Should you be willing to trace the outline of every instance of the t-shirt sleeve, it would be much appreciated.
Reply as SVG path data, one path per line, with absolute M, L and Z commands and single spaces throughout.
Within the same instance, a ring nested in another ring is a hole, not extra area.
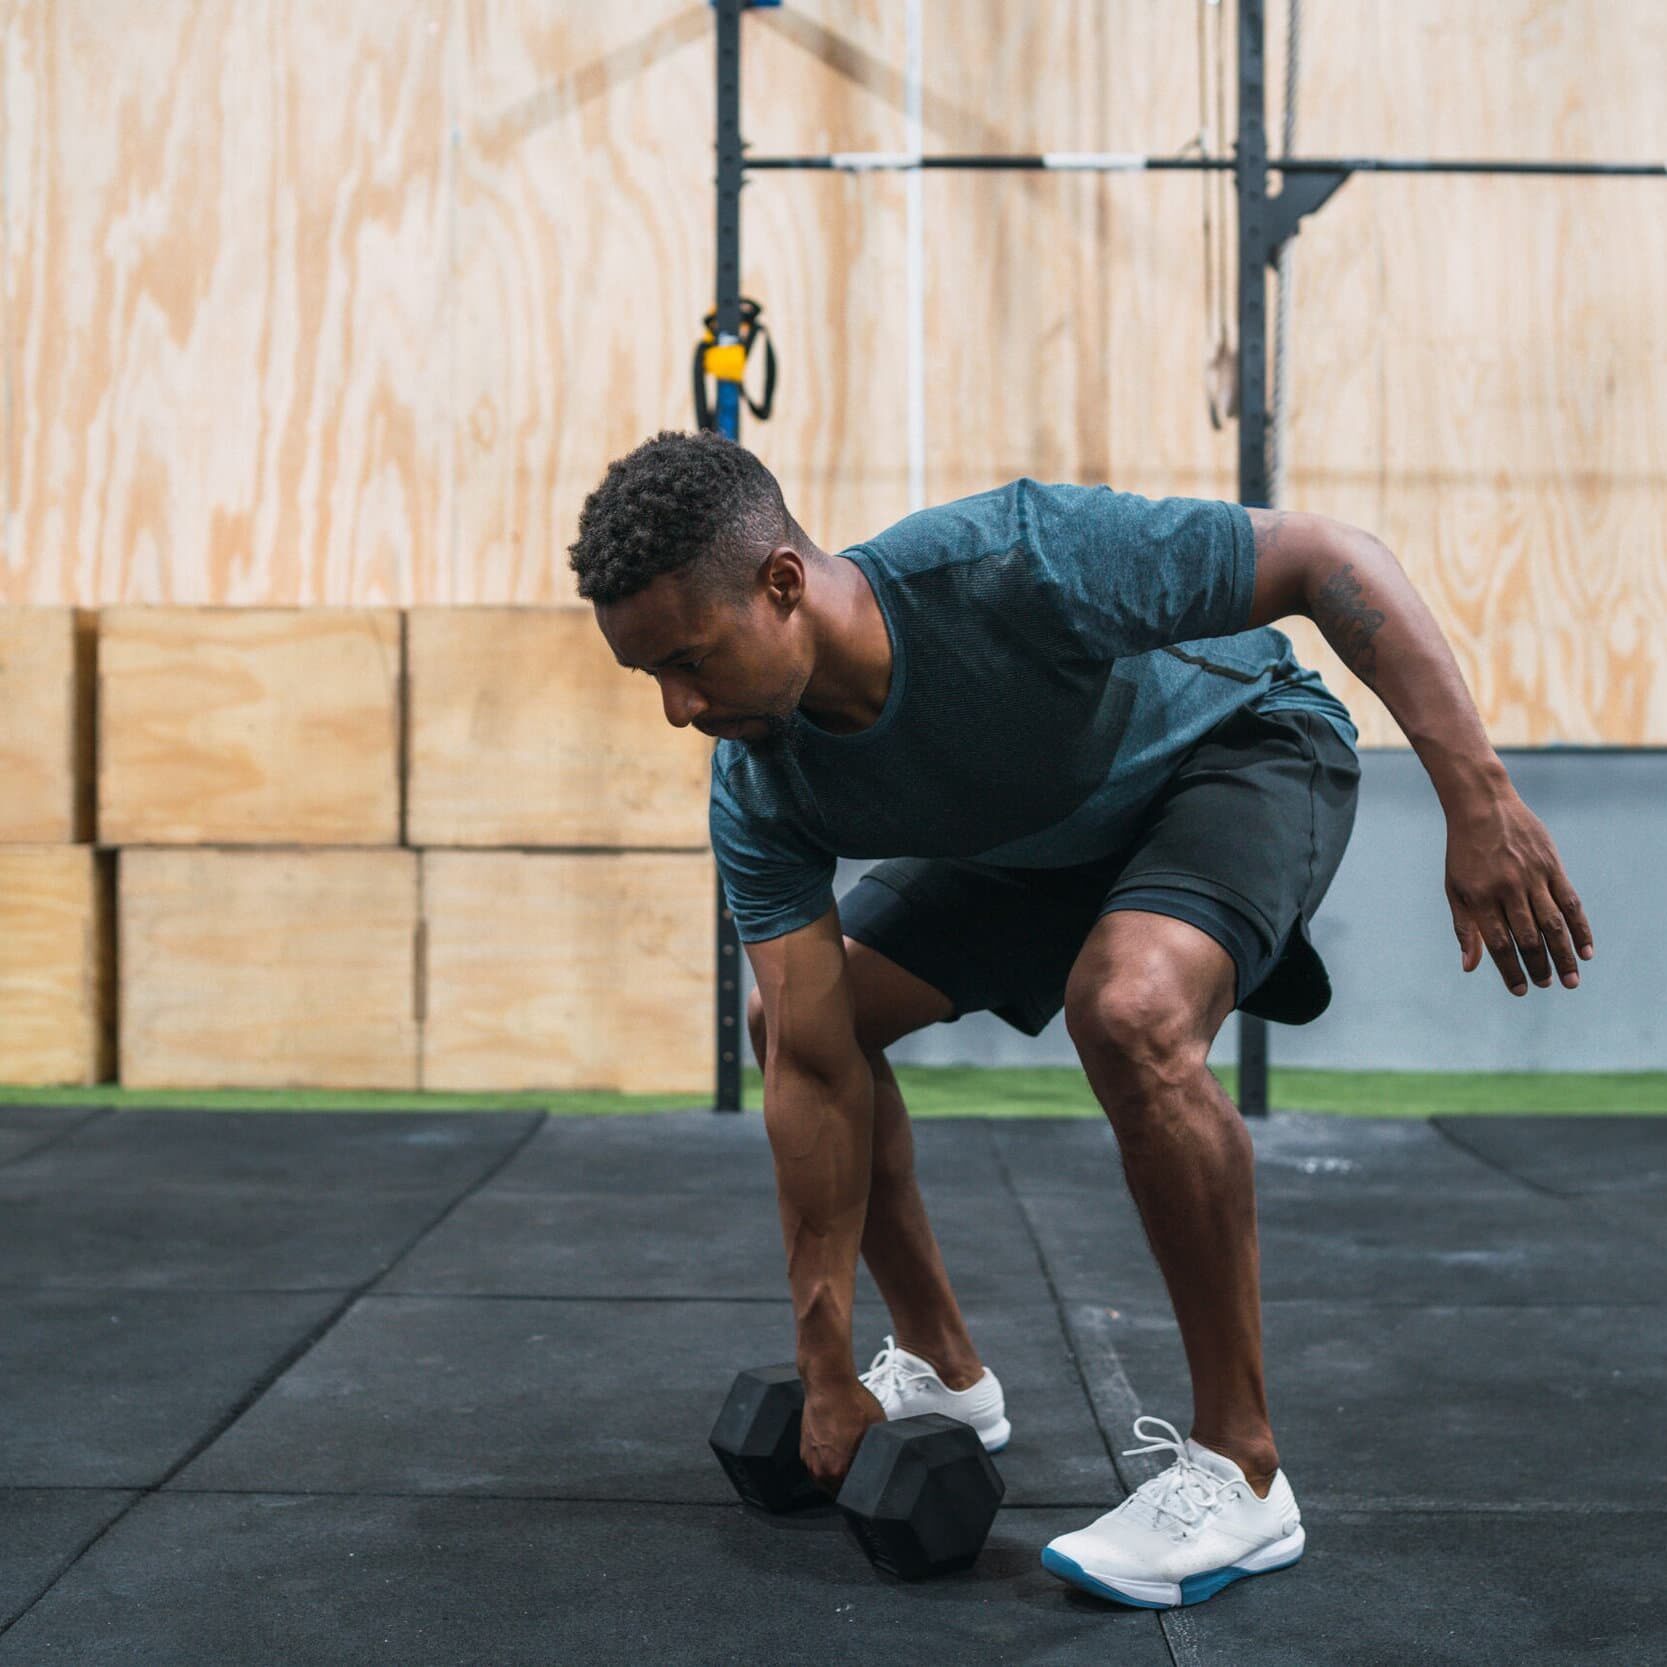
M 1057 591 L 1073 636 L 1088 654 L 1110 658 L 1136 655 L 1178 643 L 1237 634 L 1247 628 L 1255 581 L 1254 535 L 1244 507 L 1222 500 L 1173 497 L 1155 500 L 1101 486 L 1030 484 L 1025 504 L 1036 551 Z
M 708 830 L 723 892 L 741 940 L 750 943 L 778 937 L 818 920 L 834 904 L 833 883 L 837 862 L 835 855 L 807 836 L 781 811 L 767 808 L 746 812 L 739 803 L 713 752 Z

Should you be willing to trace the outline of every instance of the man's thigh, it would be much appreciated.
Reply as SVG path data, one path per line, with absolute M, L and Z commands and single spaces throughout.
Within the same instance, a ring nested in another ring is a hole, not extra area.
M 933 1020 L 954 1023 L 965 1013 L 987 1009 L 1027 1035 L 1037 1036 L 1058 1012 L 1069 968 L 1096 916 L 1115 863 L 1090 870 L 1017 870 L 953 858 L 895 858 L 876 863 L 838 901 L 845 939 L 898 966 L 944 999 L 930 1006 Z
M 1107 891 L 1100 913 L 1131 908 L 1170 913 L 1212 934 L 1232 956 L 1239 972 L 1236 1006 L 1283 1023 L 1310 1023 L 1331 1001 L 1329 976 L 1307 930 L 1341 863 L 1354 823 L 1360 773 L 1358 759 L 1329 723 L 1317 714 L 1245 709 L 1212 731 L 1189 752 L 1164 790 L 1129 859 Z
M 1254 922 L 1272 949 L 1286 936 L 1298 915 L 1311 920 L 1339 865 L 1354 822 L 1359 762 L 1321 716 L 1283 711 L 1264 715 L 1247 707 L 1216 728 L 1188 753 L 1161 795 L 1149 825 L 1108 892 L 1106 901 L 1151 887 L 1174 887 L 1222 902 Z
M 869 945 L 846 936 L 844 943 L 855 1012 L 854 1025 L 859 1046 L 866 1052 L 882 1051 L 901 1038 L 931 1024 L 947 1020 L 954 1010 L 949 996 Z
M 848 976 L 853 996 L 853 1025 L 858 1045 L 866 1054 L 882 1051 L 901 1037 L 951 1016 L 954 1006 L 947 995 L 869 945 L 846 936 L 844 940 Z M 760 1061 L 769 1048 L 761 994 L 755 987 L 749 996 L 747 1020 Z
M 1235 1005 L 1239 973 L 1234 958 L 1216 937 L 1178 917 L 1135 910 L 1117 910 L 1101 916 L 1089 934 L 1067 980 L 1064 1006 L 1067 1029 L 1080 1054 L 1162 1057 L 1187 1052 L 1203 1057 Z

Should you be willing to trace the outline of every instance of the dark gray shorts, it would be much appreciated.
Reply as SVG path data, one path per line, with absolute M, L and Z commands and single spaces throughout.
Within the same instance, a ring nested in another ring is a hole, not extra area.
M 877 862 L 837 901 L 843 932 L 943 992 L 954 1006 L 949 1023 L 968 1011 L 989 1010 L 1027 1035 L 1038 1035 L 1062 1008 L 1069 971 L 1096 920 L 1114 909 L 1138 909 L 1183 919 L 1213 936 L 1232 955 L 1237 971 L 1236 1006 L 1256 1016 L 1289 1024 L 1309 1023 L 1330 1005 L 1331 981 L 1306 929 L 1340 864 L 1354 821 L 1359 773 L 1356 756 L 1327 720 L 1315 713 L 1242 709 L 1208 733 L 1187 753 L 1128 844 L 1114 855 L 1065 869 L 1012 868 L 955 858 L 894 858 Z

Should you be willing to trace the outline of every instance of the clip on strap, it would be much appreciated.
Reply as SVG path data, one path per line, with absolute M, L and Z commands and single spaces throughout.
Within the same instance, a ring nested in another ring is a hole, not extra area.
M 767 329 L 760 321 L 761 306 L 753 300 L 740 299 L 741 323 L 738 341 L 719 344 L 716 339 L 716 308 L 705 315 L 703 340 L 696 346 L 693 363 L 693 388 L 698 429 L 716 428 L 707 394 L 706 376 L 736 384 L 745 403 L 758 420 L 767 420 L 771 413 L 776 379 L 776 359 Z M 765 384 L 762 403 L 755 403 L 742 386 L 747 360 L 756 337 L 763 339 L 765 354 Z

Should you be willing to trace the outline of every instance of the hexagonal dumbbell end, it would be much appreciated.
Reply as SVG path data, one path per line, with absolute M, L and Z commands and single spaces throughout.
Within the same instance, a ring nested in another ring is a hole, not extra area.
M 829 1501 L 829 1495 L 817 1487 L 799 1456 L 804 1393 L 797 1366 L 792 1363 L 744 1370 L 736 1377 L 708 1440 L 740 1498 L 774 1515 Z
M 873 1426 L 867 1432 L 838 1495 L 837 1504 L 844 1519 L 874 1565 L 903 1579 L 918 1579 L 972 1566 L 987 1537 L 1006 1487 L 972 1426 L 933 1412 Z

